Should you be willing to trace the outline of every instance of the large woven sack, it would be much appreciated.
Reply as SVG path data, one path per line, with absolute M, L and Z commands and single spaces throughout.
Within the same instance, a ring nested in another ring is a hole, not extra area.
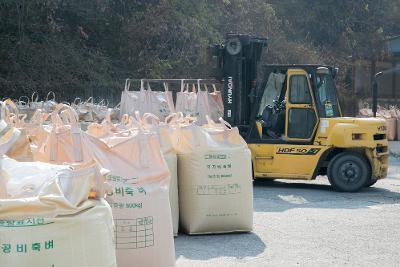
M 197 112 L 196 108 L 197 104 L 197 97 L 195 85 L 192 85 L 192 91 L 189 91 L 189 84 L 186 84 L 186 85 L 182 83 L 180 92 L 177 92 L 176 103 L 176 104 L 175 108 L 176 112 L 181 112 L 183 115 L 195 117 Z
M 400 141 L 400 119 L 396 119 L 396 140 L 399 141 Z
M 150 86 L 148 83 L 146 92 L 148 105 L 145 105 L 149 108 L 140 110 L 142 114 L 146 113 L 150 113 L 154 114 L 161 120 L 165 120 L 166 117 L 175 112 L 175 109 L 173 101 L 172 91 L 170 91 L 167 83 L 163 83 L 164 91 L 155 91 L 151 90 Z
M 146 113 L 143 117 L 144 127 L 148 129 L 153 130 L 157 133 L 160 141 L 161 149 L 164 158 L 168 166 L 170 173 L 171 177 L 169 187 L 169 195 L 171 210 L 173 229 L 174 236 L 178 236 L 179 226 L 179 201 L 178 188 L 177 165 L 177 157 L 176 152 L 173 147 L 171 137 L 173 134 L 174 123 L 173 125 L 169 120 L 177 116 L 177 114 L 172 114 L 166 118 L 165 123 L 160 123 L 158 118 L 155 115 Z
M 207 123 L 206 116 L 210 116 L 211 115 L 210 100 L 209 92 L 206 90 L 202 91 L 200 88 L 200 84 L 198 84 L 197 100 L 196 107 L 196 111 L 197 121 L 198 125 L 202 125 Z
M 26 115 L 26 118 L 29 119 L 32 115 L 35 110 L 35 108 L 33 108 L 33 104 L 27 96 L 22 96 L 18 99 L 19 100 L 15 102 L 19 111 L 20 114 L 22 114 Z
M 19 130 L 7 124 L 4 120 L 0 120 L 0 156 L 2 156 L 10 150 L 10 149 L 18 139 L 21 133 Z
M 208 87 L 205 83 L 204 86 L 204 91 L 200 91 L 200 84 L 198 84 L 197 102 L 196 106 L 197 124 L 202 125 L 207 123 L 207 116 L 213 120 L 217 122 L 220 117 L 223 117 L 223 113 L 224 111 L 222 97 L 220 92 L 216 90 L 214 83 L 213 86 L 213 92 L 209 92 Z
M 24 123 L 24 128 L 28 136 L 30 143 L 30 147 L 33 154 L 37 149 L 39 144 L 43 143 L 47 137 L 48 133 L 51 129 L 51 126 L 47 125 L 45 125 L 46 122 L 50 117 L 48 113 L 44 112 L 40 109 L 37 109 L 31 118 L 28 122 Z
M 98 103 L 94 105 L 93 106 L 93 113 L 94 117 L 97 121 L 101 121 L 105 119 L 106 115 L 110 112 L 108 108 L 108 104 L 109 104 L 107 100 L 103 99 Z
M 123 132 L 99 138 L 84 133 L 84 138 L 86 145 L 93 154 L 94 158 L 105 168 L 110 169 L 110 174 L 107 179 L 114 191 L 108 195 L 107 200 L 112 208 L 116 231 L 116 246 L 117 262 L 119 267 L 136 265 L 150 267 L 167 266 L 174 266 L 175 260 L 173 234 L 168 192 L 169 180 L 169 171 L 161 153 L 157 134 L 144 132 L 136 129 L 129 132 Z
M 17 128 L 21 132 L 18 138 L 11 148 L 8 150 L 7 154 L 8 156 L 20 161 L 33 161 L 33 156 L 32 151 L 30 145 L 30 141 L 28 137 L 27 130 L 25 127 L 25 121 L 26 115 L 22 114 L 19 114 L 19 111 L 15 103 L 9 99 L 8 99 L 1 103 L 1 110 L 2 116 L 7 124 Z
M 111 113 L 110 115 L 112 120 L 117 120 L 121 117 L 120 114 L 121 113 L 120 110 L 121 103 L 118 103 L 113 109 L 112 107 Z
M 32 114 L 38 109 L 43 109 L 43 106 L 44 102 L 40 100 L 39 99 L 39 94 L 37 92 L 33 92 L 31 98 L 30 103 L 29 101 L 29 106 L 31 110 Z
M 387 132 L 387 139 L 390 141 L 394 141 L 396 138 L 397 127 L 396 124 L 397 121 L 396 118 L 386 118 Z
M 56 101 L 55 93 L 53 91 L 49 91 L 46 97 L 46 99 L 43 103 L 43 110 L 48 113 L 51 113 L 55 108 L 58 103 Z M 52 96 L 52 98 L 49 97 Z
M 372 117 L 373 115 L 373 113 L 371 109 L 367 108 L 363 108 L 359 110 L 359 117 Z
M 46 137 L 41 139 L 43 141 L 38 144 L 38 149 L 34 151 L 33 155 L 35 161 L 47 162 L 57 164 L 86 162 L 91 160 L 91 157 L 87 150 L 83 149 L 82 138 L 82 133 L 79 122 L 78 116 L 74 109 L 67 105 L 63 104 L 58 104 L 55 108 L 51 115 L 52 124 L 50 128 L 46 130 Z
M 146 112 L 151 112 L 151 108 L 146 104 L 148 103 L 147 98 L 147 93 L 145 89 L 144 88 L 144 84 L 145 83 L 141 82 L 140 89 L 139 91 L 129 91 L 131 83 L 132 82 L 128 79 L 127 78 L 124 89 L 121 95 L 120 114 L 121 118 L 124 114 L 133 115 L 134 115 L 135 111 L 139 111 L 143 112 L 143 110 L 149 110 Z
M 6 187 L 7 177 L 3 171 L 2 168 L 2 158 L 5 153 L 10 149 L 20 136 L 20 131 L 17 129 L 7 124 L 4 120 L 0 120 L 0 199 L 5 197 L 7 196 Z
M 396 140 L 400 141 L 400 109 L 396 107 L 395 109 L 394 107 L 396 122 L 396 138 L 397 136 Z
M 209 99 L 210 105 L 210 118 L 215 121 L 218 121 L 220 117 L 223 117 L 224 113 L 224 107 L 221 91 L 218 91 L 215 85 L 216 84 L 212 84 L 213 90 L 213 92 L 209 93 L 209 95 L 210 101 Z
M 223 233 L 227 232 L 252 231 L 253 213 L 253 199 L 251 155 L 246 143 L 240 136 L 237 128 L 229 129 L 223 125 L 219 126 L 215 124 L 202 127 L 192 124 L 181 126 L 175 133 L 176 140 L 175 144 L 178 156 L 178 175 L 180 210 L 180 225 L 187 234 Z
M 94 106 L 94 102 L 93 97 L 89 97 L 86 101 L 80 104 L 78 109 L 79 113 L 78 112 L 79 118 L 80 120 L 88 122 L 93 122 L 95 119 L 94 110 L 93 112 Z
M 58 266 L 62 267 L 79 266 L 116 266 L 115 250 L 113 243 L 113 226 L 111 210 L 108 204 L 103 200 L 89 200 L 90 182 L 98 174 L 92 167 L 79 170 L 74 170 L 67 166 L 60 166 L 37 162 L 27 163 L 20 163 L 10 159 L 3 158 L 3 171 L 7 173 L 8 179 L 6 186 L 8 191 L 6 199 L 0 199 L 0 238 L 1 242 L 0 259 L 0 266 L 16 266 L 20 267 L 41 266 Z

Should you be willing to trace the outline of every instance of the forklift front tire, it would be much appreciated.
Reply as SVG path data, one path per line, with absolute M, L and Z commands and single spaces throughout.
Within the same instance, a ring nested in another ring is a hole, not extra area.
M 328 178 L 331 185 L 337 190 L 347 192 L 354 192 L 358 191 L 367 185 L 371 178 L 371 169 L 369 165 L 368 160 L 356 153 L 350 152 L 342 152 L 334 157 L 330 162 L 328 166 Z
M 374 185 L 378 180 L 376 179 L 371 179 L 366 183 L 365 187 L 370 187 Z

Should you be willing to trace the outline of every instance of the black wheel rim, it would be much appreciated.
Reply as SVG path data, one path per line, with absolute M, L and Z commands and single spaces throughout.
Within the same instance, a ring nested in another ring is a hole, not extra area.
M 362 169 L 356 162 L 352 161 L 344 161 L 339 168 L 339 176 L 342 181 L 346 184 L 354 184 L 360 181 L 362 173 Z

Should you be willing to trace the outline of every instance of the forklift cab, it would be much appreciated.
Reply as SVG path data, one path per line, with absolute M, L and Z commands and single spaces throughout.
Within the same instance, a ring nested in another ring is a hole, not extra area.
M 341 117 L 341 113 L 335 86 L 333 80 L 337 70 L 329 66 L 317 65 L 268 65 L 264 67 L 264 74 L 265 80 L 261 81 L 260 85 L 258 89 L 259 100 L 254 107 L 257 111 L 255 121 L 257 132 L 253 131 L 249 139 L 260 139 L 266 142 L 278 142 L 276 141 L 299 143 L 312 143 L 313 137 L 318 125 L 319 118 L 326 118 Z
M 237 126 L 244 139 L 248 142 L 270 141 L 275 142 L 311 143 L 318 124 L 318 118 L 325 118 L 340 117 L 341 113 L 337 98 L 336 88 L 333 81 L 338 69 L 323 65 L 265 65 L 260 72 L 258 66 L 262 53 L 267 44 L 267 39 L 243 34 L 228 34 L 225 43 L 211 46 L 211 54 L 215 60 L 215 78 L 223 82 L 224 119 L 232 125 Z

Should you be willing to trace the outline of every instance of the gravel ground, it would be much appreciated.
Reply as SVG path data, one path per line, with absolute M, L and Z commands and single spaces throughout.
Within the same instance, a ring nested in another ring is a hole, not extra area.
M 253 233 L 197 236 L 181 235 L 175 239 L 177 266 L 339 266 L 400 266 L 400 159 L 391 158 L 389 176 L 370 188 L 365 189 L 357 193 L 340 193 L 331 190 L 326 177 L 320 177 L 314 181 L 256 181 L 254 188 L 254 229 Z

